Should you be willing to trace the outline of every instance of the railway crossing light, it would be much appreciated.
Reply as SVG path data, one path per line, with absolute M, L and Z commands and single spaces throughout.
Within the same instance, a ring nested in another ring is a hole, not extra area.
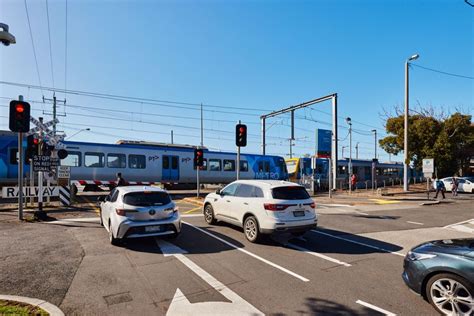
M 17 132 L 22 133 L 30 131 L 30 104 L 26 102 L 13 100 L 10 103 L 9 129 L 13 132 Z
M 236 127 L 236 146 L 239 147 L 245 147 L 247 144 L 247 126 L 243 124 L 237 124 Z
M 194 166 L 197 167 L 203 167 L 204 163 L 203 149 L 195 149 L 194 152 Z

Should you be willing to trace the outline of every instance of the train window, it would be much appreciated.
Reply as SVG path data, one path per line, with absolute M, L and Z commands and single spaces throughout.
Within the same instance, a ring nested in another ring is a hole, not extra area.
M 270 172 L 270 165 L 268 161 L 259 161 L 258 164 L 258 168 L 259 172 Z
M 161 168 L 165 169 L 169 169 L 169 156 L 163 156 L 163 167 Z
M 99 153 L 87 152 L 84 155 L 84 163 L 85 167 L 90 167 L 99 168 L 104 167 L 104 155 L 103 153 Z
M 10 164 L 15 165 L 19 164 L 18 163 L 18 149 L 16 148 L 11 148 L 10 151 Z
M 68 151 L 68 156 L 64 159 L 61 160 L 61 166 L 66 166 L 77 167 L 81 166 L 81 154 L 80 152 L 72 151 Z
M 221 160 L 219 159 L 209 159 L 209 170 L 212 171 L 221 171 Z
M 241 160 L 240 163 L 240 171 L 243 172 L 248 172 L 248 162 L 244 160 Z
M 175 170 L 178 169 L 178 157 L 176 156 L 172 156 L 171 161 L 171 169 Z
M 130 155 L 128 156 L 129 162 L 129 168 L 136 169 L 145 169 L 146 167 L 146 159 L 144 155 Z
M 224 171 L 235 171 L 235 160 L 225 160 L 223 161 L 224 167 Z
M 207 159 L 205 158 L 203 158 L 203 164 L 202 168 L 201 166 L 199 170 L 206 171 L 207 169 Z M 194 164 L 193 169 L 196 170 L 196 166 Z
M 107 157 L 107 166 L 110 168 L 126 168 L 126 155 L 124 154 L 108 154 Z

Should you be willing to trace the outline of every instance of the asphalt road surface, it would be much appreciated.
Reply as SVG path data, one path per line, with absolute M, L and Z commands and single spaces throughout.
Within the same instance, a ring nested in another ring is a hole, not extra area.
M 394 205 L 388 210 L 379 210 L 327 205 L 319 205 L 320 227 L 297 239 L 285 235 L 265 239 L 261 244 L 251 244 L 244 237 L 241 229 L 223 223 L 213 226 L 206 225 L 196 204 L 178 200 L 184 223 L 182 234 L 176 239 L 151 238 L 127 241 L 122 247 L 113 247 L 108 243 L 106 229 L 97 229 L 97 221 L 75 222 L 72 232 L 83 248 L 85 256 L 60 307 L 68 314 L 148 314 L 187 315 L 210 314 L 325 315 L 435 315 L 431 306 L 409 290 L 404 284 L 401 277 L 404 256 L 411 246 L 430 239 L 474 236 L 445 226 L 472 217 L 468 201 L 424 207 L 398 207 Z M 67 226 L 68 222 L 60 222 L 60 226 Z

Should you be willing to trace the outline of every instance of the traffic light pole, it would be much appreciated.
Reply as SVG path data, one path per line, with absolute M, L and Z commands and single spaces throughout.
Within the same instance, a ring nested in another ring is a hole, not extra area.
M 23 220 L 23 199 L 24 201 L 23 192 L 23 164 L 24 160 L 23 143 L 23 133 L 21 132 L 19 133 L 18 134 L 18 151 L 19 155 L 18 168 L 18 178 L 19 192 L 18 196 L 19 212 L 19 220 Z M 19 94 L 19 101 L 23 101 L 23 96 Z
M 45 215 L 43 209 L 43 172 L 39 170 L 38 175 L 38 211 L 35 212 L 35 218 L 40 219 L 45 217 Z M 38 155 L 42 155 L 42 147 L 44 146 L 43 141 L 43 131 L 40 131 L 39 134 L 40 136 L 38 150 Z M 40 123 L 43 123 L 43 119 L 44 118 L 40 117 L 39 118 Z

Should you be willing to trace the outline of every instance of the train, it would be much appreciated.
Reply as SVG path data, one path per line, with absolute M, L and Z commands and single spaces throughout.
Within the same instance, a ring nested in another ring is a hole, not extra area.
M 376 160 L 368 160 L 352 159 L 352 168 L 353 172 L 357 177 L 357 187 L 362 188 L 371 187 L 372 183 L 372 170 L 375 176 L 374 185 L 379 186 L 399 183 L 403 177 L 403 164 L 399 162 L 380 162 Z M 317 183 L 319 188 L 327 189 L 328 185 L 329 166 L 329 162 L 327 158 L 316 158 L 316 165 L 312 167 L 312 158 L 307 157 L 301 158 L 297 157 L 284 160 L 287 166 L 289 180 L 293 182 L 307 183 L 313 176 L 314 171 L 314 178 Z M 349 159 L 340 159 L 338 162 L 337 180 L 336 187 L 344 189 L 348 187 L 349 171 Z M 423 177 L 421 173 L 411 168 L 409 170 L 409 177 L 410 179 Z
M 89 187 L 100 185 L 113 185 L 116 178 L 116 174 L 120 172 L 126 181 L 132 184 L 150 184 L 161 183 L 169 187 L 175 185 L 196 185 L 197 179 L 197 171 L 194 165 L 194 152 L 195 146 L 136 141 L 119 140 L 116 144 L 110 144 L 87 142 L 64 141 L 63 144 L 68 153 L 65 159 L 60 160 L 60 166 L 70 166 L 70 179 L 74 184 Z M 240 157 L 240 179 L 267 179 L 284 180 L 288 179 L 285 161 L 283 157 L 242 153 Z M 236 177 L 236 153 L 213 151 L 203 148 L 204 158 L 204 166 L 199 169 L 199 183 L 204 184 L 216 184 L 232 182 Z M 18 175 L 18 142 L 17 134 L 6 131 L 0 131 L 0 183 L 16 183 Z M 24 170 L 26 177 L 29 173 L 30 166 L 26 164 Z

